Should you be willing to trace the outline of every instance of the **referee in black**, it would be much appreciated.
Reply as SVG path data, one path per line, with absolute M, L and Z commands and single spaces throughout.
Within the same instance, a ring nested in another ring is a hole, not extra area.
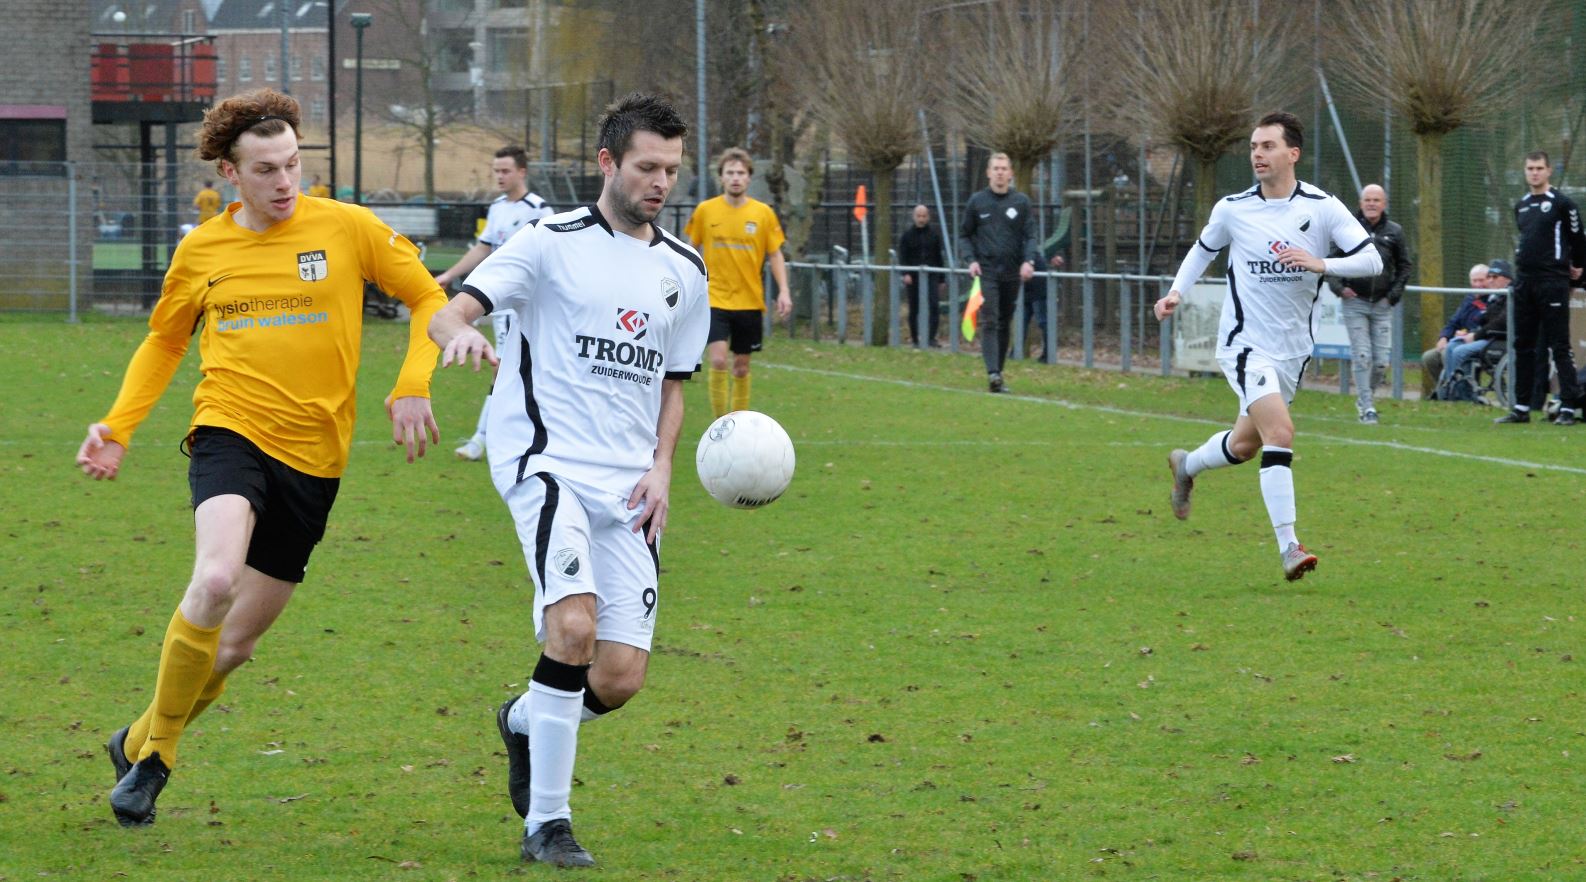
M 959 232 L 959 250 L 968 263 L 970 275 L 981 278 L 983 300 L 978 321 L 982 353 L 988 376 L 989 392 L 1007 393 L 1002 373 L 1010 346 L 1013 315 L 1022 284 L 1032 278 L 1040 258 L 1035 239 L 1035 227 L 1030 198 L 1011 187 L 1015 176 L 1007 153 L 991 153 L 987 167 L 988 187 L 973 194 L 967 202 Z
M 1515 259 L 1517 270 L 1512 299 L 1514 326 L 1515 404 L 1511 412 L 1495 421 L 1499 423 L 1529 423 L 1531 410 L 1540 409 L 1545 402 L 1549 378 L 1547 355 L 1550 351 L 1559 382 L 1560 409 L 1555 424 L 1575 425 L 1582 392 L 1574 364 L 1569 338 L 1569 297 L 1571 281 L 1580 278 L 1586 259 L 1586 238 L 1578 206 L 1568 197 L 1550 186 L 1551 166 L 1547 153 L 1539 150 L 1526 154 L 1524 168 L 1529 191 L 1514 207 L 1519 236 Z

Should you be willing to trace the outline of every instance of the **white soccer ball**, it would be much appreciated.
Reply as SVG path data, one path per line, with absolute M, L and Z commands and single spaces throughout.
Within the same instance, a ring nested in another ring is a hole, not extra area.
M 704 487 L 713 498 L 730 507 L 751 509 L 767 505 L 782 495 L 789 485 L 795 470 L 794 448 L 786 431 L 771 417 L 755 411 L 735 411 L 716 419 L 700 438 L 696 454 L 697 472 Z

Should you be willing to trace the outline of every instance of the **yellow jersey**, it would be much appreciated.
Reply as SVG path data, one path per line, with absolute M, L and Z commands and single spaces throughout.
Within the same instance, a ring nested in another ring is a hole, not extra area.
M 742 206 L 730 206 L 723 195 L 699 203 L 685 228 L 685 233 L 696 245 L 708 268 L 709 301 L 712 308 L 736 310 L 765 310 L 762 267 L 767 257 L 782 247 L 786 239 L 776 215 L 771 206 L 749 197 Z
M 356 409 L 355 380 L 360 358 L 365 278 L 401 299 L 412 310 L 407 353 L 390 397 L 427 397 L 439 350 L 427 337 L 428 320 L 446 303 L 445 295 L 419 260 L 416 247 L 363 207 L 330 200 L 299 199 L 292 217 L 258 233 L 235 223 L 236 203 L 216 222 L 199 226 L 180 241 L 165 276 L 162 294 L 149 321 L 150 332 L 132 358 L 118 396 L 104 422 L 111 428 L 110 439 L 125 445 L 167 387 L 197 329 L 203 376 L 194 392 L 193 424 L 231 429 L 257 444 L 266 454 L 299 471 L 323 478 L 339 477 L 346 467 Z
M 320 198 L 329 198 L 331 195 L 330 187 L 325 184 L 321 183 L 311 185 L 307 191 L 307 195 Z
M 192 203 L 198 211 L 200 224 L 217 215 L 220 211 L 221 201 L 220 194 L 214 189 L 207 187 L 198 192 Z

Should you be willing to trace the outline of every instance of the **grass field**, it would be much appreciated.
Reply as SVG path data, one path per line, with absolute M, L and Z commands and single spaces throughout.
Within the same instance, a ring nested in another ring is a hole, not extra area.
M 1490 426 L 1490 410 L 1386 402 L 1381 427 L 1358 426 L 1348 398 L 1305 391 L 1297 403 L 1300 534 L 1322 563 L 1303 583 L 1283 583 L 1253 464 L 1201 477 L 1190 522 L 1169 513 L 1166 450 L 1199 443 L 1230 416 L 1225 384 L 1020 365 L 1008 374 L 1015 396 L 988 396 L 974 358 L 773 340 L 756 362 L 755 405 L 783 422 L 798 448 L 799 473 L 785 498 L 758 512 L 729 511 L 708 499 L 692 475 L 692 446 L 708 421 L 703 382 L 692 383 L 665 549 L 657 644 L 648 687 L 627 709 L 582 729 L 574 802 L 576 828 L 611 880 L 1553 880 L 1586 878 L 1580 799 L 1586 753 L 1581 512 L 1586 509 L 1586 429 Z M 0 879 L 470 879 L 562 877 L 516 859 L 520 825 L 503 794 L 505 763 L 491 715 L 503 697 L 522 688 L 534 658 L 526 571 L 510 525 L 481 465 L 454 461 L 449 449 L 470 430 L 484 381 L 452 370 L 434 383 L 443 449 L 410 467 L 391 448 L 381 406 L 405 339 L 399 325 L 368 327 L 356 448 L 328 534 L 296 599 L 218 704 L 190 730 L 154 829 L 120 830 L 104 802 L 112 779 L 102 742 L 148 701 L 161 636 L 192 562 L 182 437 L 197 365 L 193 354 L 139 435 L 119 481 L 93 484 L 70 465 L 84 427 L 109 405 L 142 325 L 0 319 L 0 353 L 12 373 L 0 406 L 7 466 L 0 509 L 0 636 L 6 649 L 0 701 L 6 748 L 0 785 Z

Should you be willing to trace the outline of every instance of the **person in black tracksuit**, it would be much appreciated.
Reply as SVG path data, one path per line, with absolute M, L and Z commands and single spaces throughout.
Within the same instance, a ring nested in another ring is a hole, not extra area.
M 934 274 L 923 274 L 906 269 L 903 273 L 905 300 L 910 310 L 908 324 L 911 339 L 916 346 L 934 347 L 940 322 L 941 287 L 945 284 L 945 276 Z M 897 264 L 910 269 L 917 267 L 938 268 L 945 266 L 943 243 L 942 237 L 930 222 L 930 212 L 926 205 L 915 205 L 912 214 L 913 224 L 900 236 L 897 252 Z M 921 313 L 927 317 L 927 333 L 922 342 L 920 334 Z
M 1552 169 L 1546 153 L 1536 150 L 1526 156 L 1524 167 L 1529 191 L 1514 207 L 1519 236 L 1515 257 L 1517 272 L 1512 299 L 1514 322 L 1513 356 L 1516 404 L 1510 414 L 1496 420 L 1501 423 L 1529 423 L 1530 411 L 1543 406 L 1548 388 L 1548 353 L 1557 369 L 1561 406 L 1555 422 L 1560 425 L 1574 425 L 1582 402 L 1569 339 L 1569 293 L 1572 280 L 1579 278 L 1586 261 L 1586 237 L 1579 209 L 1571 199 L 1548 185 Z
M 1012 188 L 1013 175 L 1011 162 L 1005 153 L 993 153 L 987 164 L 988 188 L 974 193 L 968 201 L 959 233 L 959 246 L 972 276 L 981 277 L 983 301 L 978 319 L 982 354 L 987 372 L 990 391 L 996 394 L 1007 391 L 1002 372 L 1011 342 L 1011 325 L 1021 285 L 1033 276 L 1036 263 L 1040 258 L 1035 237 L 1035 226 L 1030 199 Z

